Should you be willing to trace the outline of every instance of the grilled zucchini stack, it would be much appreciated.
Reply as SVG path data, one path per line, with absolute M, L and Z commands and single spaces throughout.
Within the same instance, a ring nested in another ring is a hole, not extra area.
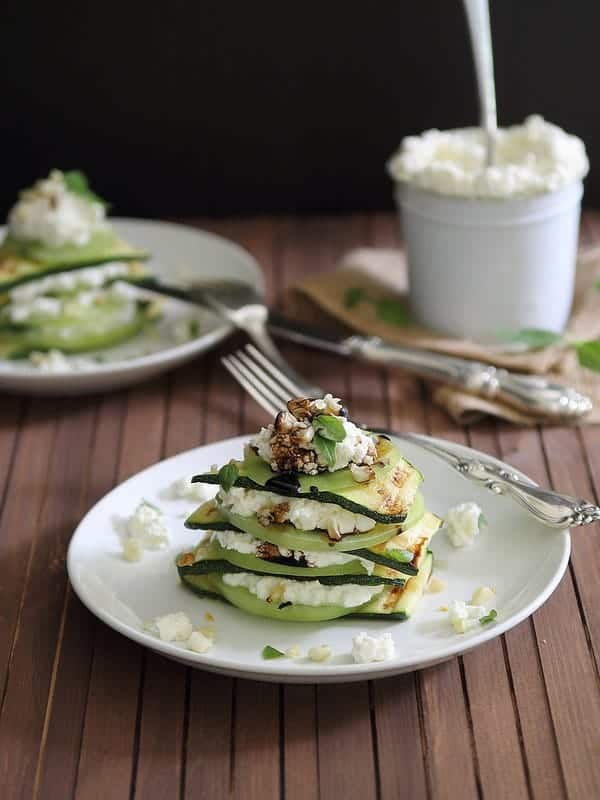
M 410 616 L 423 593 L 432 569 L 432 555 L 428 546 L 441 521 L 426 510 L 419 489 L 422 477 L 418 470 L 403 458 L 395 444 L 386 437 L 373 434 L 348 421 L 338 400 L 328 395 L 321 399 L 294 399 L 245 449 L 243 461 L 233 461 L 209 473 L 195 476 L 193 481 L 220 486 L 215 498 L 199 507 L 186 521 L 187 528 L 206 531 L 198 547 L 177 557 L 177 568 L 183 583 L 202 596 L 216 596 L 251 614 L 287 621 L 320 621 L 346 616 L 404 620 Z
M 92 192 L 84 175 L 78 171 L 64 172 L 54 170 L 49 176 L 23 192 L 9 215 L 7 233 L 0 245 L 0 358 L 21 359 L 33 354 L 56 350 L 67 354 L 84 353 L 114 346 L 136 336 L 160 314 L 157 304 L 148 301 L 122 282 L 143 284 L 149 281 L 149 273 L 143 263 L 149 254 L 124 242 L 108 222 L 104 202 Z

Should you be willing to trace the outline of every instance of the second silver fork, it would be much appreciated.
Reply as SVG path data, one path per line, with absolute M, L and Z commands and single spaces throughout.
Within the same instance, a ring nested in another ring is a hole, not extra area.
M 497 462 L 478 456 L 473 458 L 463 455 L 465 448 L 441 446 L 435 439 L 419 434 L 410 434 L 379 430 L 402 440 L 412 442 L 446 461 L 450 466 L 466 478 L 485 487 L 496 494 L 503 494 L 517 501 L 533 516 L 548 527 L 562 529 L 591 523 L 600 520 L 600 507 L 587 501 L 540 488 Z M 226 369 L 254 400 L 272 417 L 284 408 L 291 397 L 310 397 L 314 388 L 302 383 L 298 383 L 285 374 L 253 345 L 249 345 L 221 359 Z

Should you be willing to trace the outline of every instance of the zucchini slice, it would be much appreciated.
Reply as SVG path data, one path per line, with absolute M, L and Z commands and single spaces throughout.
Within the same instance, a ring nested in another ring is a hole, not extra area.
M 33 326 L 15 326 L 0 329 L 0 357 L 15 359 L 25 358 L 33 351 L 44 352 L 55 349 L 67 354 L 83 353 L 112 347 L 133 337 L 142 331 L 144 327 L 156 318 L 154 306 L 146 301 L 139 301 L 132 316 L 128 307 L 109 304 L 89 308 L 84 317 L 72 318 L 63 315 Z
M 310 493 L 311 487 L 315 487 L 320 491 L 337 493 L 364 485 L 357 483 L 349 467 L 332 472 L 324 472 L 313 475 L 295 473 L 300 490 Z M 281 474 L 274 471 L 269 466 L 255 451 L 251 446 L 247 445 L 244 451 L 244 458 L 240 473 L 266 487 L 269 481 L 277 481 L 281 479 Z M 376 443 L 378 461 L 373 467 L 375 477 L 372 480 L 380 481 L 390 476 L 402 457 L 397 447 L 387 438 L 379 437 Z M 268 487 L 273 491 L 278 491 L 278 489 Z
M 241 610 L 253 615 L 288 622 L 310 622 L 325 621 L 346 616 L 382 620 L 406 620 L 412 615 L 422 597 L 433 567 L 433 557 L 431 551 L 424 551 L 420 570 L 418 575 L 409 579 L 404 586 L 384 587 L 381 593 L 362 606 L 351 608 L 346 608 L 339 606 L 305 606 L 297 604 L 290 605 L 269 603 L 258 598 L 243 587 L 227 586 L 218 573 L 204 574 L 186 574 L 181 576 L 183 583 L 194 592 L 204 598 L 217 598 L 225 601 Z
M 263 559 L 223 548 L 215 541 L 209 545 L 201 545 L 194 554 L 194 563 L 188 563 L 190 554 L 184 554 L 178 560 L 177 565 L 180 576 L 191 574 L 250 572 L 260 575 L 278 576 L 304 581 L 316 580 L 324 585 L 338 585 L 349 583 L 368 585 L 390 584 L 403 586 L 407 579 L 399 572 L 377 565 L 370 576 L 359 560 L 325 567 L 302 567 Z
M 288 605 L 282 604 L 271 604 L 258 598 L 244 587 L 230 586 L 224 583 L 218 574 L 213 573 L 208 575 L 187 575 L 182 578 L 184 584 L 202 597 L 212 597 L 216 595 L 235 607 L 252 615 L 287 622 L 317 622 L 330 620 L 345 616 L 351 613 L 354 609 L 334 605 L 324 606 L 305 606 L 297 604 Z
M 371 586 L 382 585 L 403 586 L 407 581 L 403 578 L 390 578 L 382 576 L 370 575 L 363 573 L 311 576 L 286 575 L 282 574 L 282 578 L 304 582 L 313 581 L 325 586 L 351 584 Z M 220 559 L 204 558 L 188 566 L 177 566 L 180 576 L 190 575 L 248 573 L 267 577 L 274 577 L 272 572 L 250 570 L 239 567 L 228 561 Z
M 410 578 L 403 588 L 387 588 L 380 594 L 351 615 L 359 618 L 386 620 L 390 619 L 399 620 L 405 620 L 411 617 L 423 595 L 433 568 L 433 553 L 427 549 L 424 553 L 420 563 L 418 575 Z
M 147 252 L 132 246 L 118 237 L 111 228 L 94 232 L 86 245 L 67 245 L 56 247 L 49 247 L 37 242 L 24 242 L 7 235 L 0 246 L 0 292 L 4 292 L 20 284 L 57 272 L 66 271 L 113 261 L 141 261 L 150 257 Z
M 382 524 L 392 524 L 404 522 L 417 493 L 422 479 L 421 473 L 399 455 L 398 460 L 390 474 L 380 480 L 376 479 L 362 484 L 356 482 L 344 489 L 342 494 L 320 489 L 314 483 L 303 487 L 301 481 L 311 476 L 298 477 L 298 488 L 280 476 L 276 484 L 266 485 L 259 483 L 246 474 L 244 462 L 235 462 L 239 473 L 234 485 L 241 488 L 263 491 L 270 491 L 283 496 L 310 500 L 338 505 L 351 512 L 364 515 Z M 193 477 L 191 481 L 215 485 L 220 484 L 217 473 L 205 473 Z
M 397 535 L 399 531 L 407 530 L 420 522 L 424 514 L 424 501 L 422 496 L 418 493 L 404 523 L 390 525 L 376 524 L 374 528 L 365 533 L 345 534 L 340 541 L 332 541 L 324 531 L 303 531 L 288 523 L 263 526 L 256 517 L 243 517 L 239 515 L 227 514 L 217 506 L 214 500 L 206 501 L 186 519 L 185 526 L 191 529 L 244 531 L 262 541 L 267 541 L 287 549 L 309 551 L 336 551 L 347 552 L 374 546 L 390 539 Z

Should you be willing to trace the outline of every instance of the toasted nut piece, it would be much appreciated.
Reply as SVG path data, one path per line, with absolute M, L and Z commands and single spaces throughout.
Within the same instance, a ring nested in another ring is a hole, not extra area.
M 295 417 L 288 411 L 281 411 L 276 416 L 274 424 L 274 430 L 278 433 L 287 433 L 291 432 L 295 425 L 296 421 Z
M 313 413 L 311 407 L 311 400 L 307 398 L 295 398 L 288 401 L 287 404 L 288 411 L 299 421 L 312 419 Z

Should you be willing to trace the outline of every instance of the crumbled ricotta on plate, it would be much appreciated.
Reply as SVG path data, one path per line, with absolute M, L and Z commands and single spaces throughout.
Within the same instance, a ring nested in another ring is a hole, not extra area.
M 394 656 L 395 650 L 394 642 L 389 632 L 384 633 L 379 636 L 371 636 L 365 632 L 361 632 L 352 638 L 352 655 L 354 662 L 364 664 L 384 661 L 390 659 Z
M 366 603 L 383 590 L 383 585 L 367 586 L 356 584 L 348 584 L 327 586 L 320 584 L 316 581 L 300 581 L 272 576 L 261 576 L 251 573 L 239 572 L 241 573 L 227 573 L 222 576 L 223 582 L 230 586 L 245 588 L 252 594 L 262 600 L 279 603 L 290 603 L 314 607 L 325 605 L 332 605 L 350 608 L 362 605 Z
M 171 495 L 176 499 L 188 499 L 197 502 L 204 502 L 208 497 L 208 493 L 204 484 L 191 482 L 191 476 L 184 476 L 173 482 L 171 486 Z
M 471 501 L 467 501 L 459 504 L 449 509 L 446 515 L 445 522 L 445 530 L 450 543 L 457 548 L 461 548 L 473 543 L 475 537 L 479 535 L 481 529 L 482 511 L 478 504 Z
M 197 653 L 206 653 L 213 645 L 213 639 L 205 635 L 205 634 L 198 630 L 191 633 L 186 643 L 188 648 L 189 649 Z
M 183 642 L 188 640 L 191 636 L 193 632 L 193 626 L 191 621 L 186 613 L 181 611 L 160 616 L 155 618 L 154 624 L 158 632 L 159 637 L 162 641 L 173 642 L 171 641 Z
M 464 633 L 472 629 L 478 625 L 479 621 L 486 613 L 484 606 L 469 604 L 463 601 L 457 600 L 451 602 L 448 611 L 449 621 L 456 633 Z
M 153 550 L 165 548 L 169 541 L 169 529 L 162 511 L 146 501 L 142 501 L 127 522 L 127 538 L 137 541 L 142 548 Z
M 432 575 L 427 583 L 426 592 L 430 594 L 437 594 L 442 592 L 446 587 L 445 582 L 433 575 Z
M 34 351 L 30 353 L 29 358 L 30 362 L 39 369 L 42 373 L 62 373 L 75 371 L 75 364 L 71 361 L 59 350 L 53 349 L 45 352 Z
M 491 588 L 486 586 L 482 586 L 477 588 L 473 593 L 471 599 L 471 604 L 484 606 L 486 607 L 493 603 L 496 597 L 495 591 Z
M 324 644 L 324 645 L 315 646 L 310 648 L 308 652 L 308 655 L 311 660 L 315 662 L 323 662 L 327 660 L 331 657 L 332 651 L 329 646 Z
M 232 513 L 247 517 L 256 515 L 260 522 L 267 525 L 272 521 L 289 522 L 298 529 L 308 531 L 320 529 L 327 531 L 332 538 L 338 538 L 342 535 L 357 532 L 367 532 L 375 526 L 375 521 L 363 515 L 350 512 L 334 504 L 304 499 L 286 497 L 269 492 L 232 487 L 228 492 L 220 491 L 216 501 Z

